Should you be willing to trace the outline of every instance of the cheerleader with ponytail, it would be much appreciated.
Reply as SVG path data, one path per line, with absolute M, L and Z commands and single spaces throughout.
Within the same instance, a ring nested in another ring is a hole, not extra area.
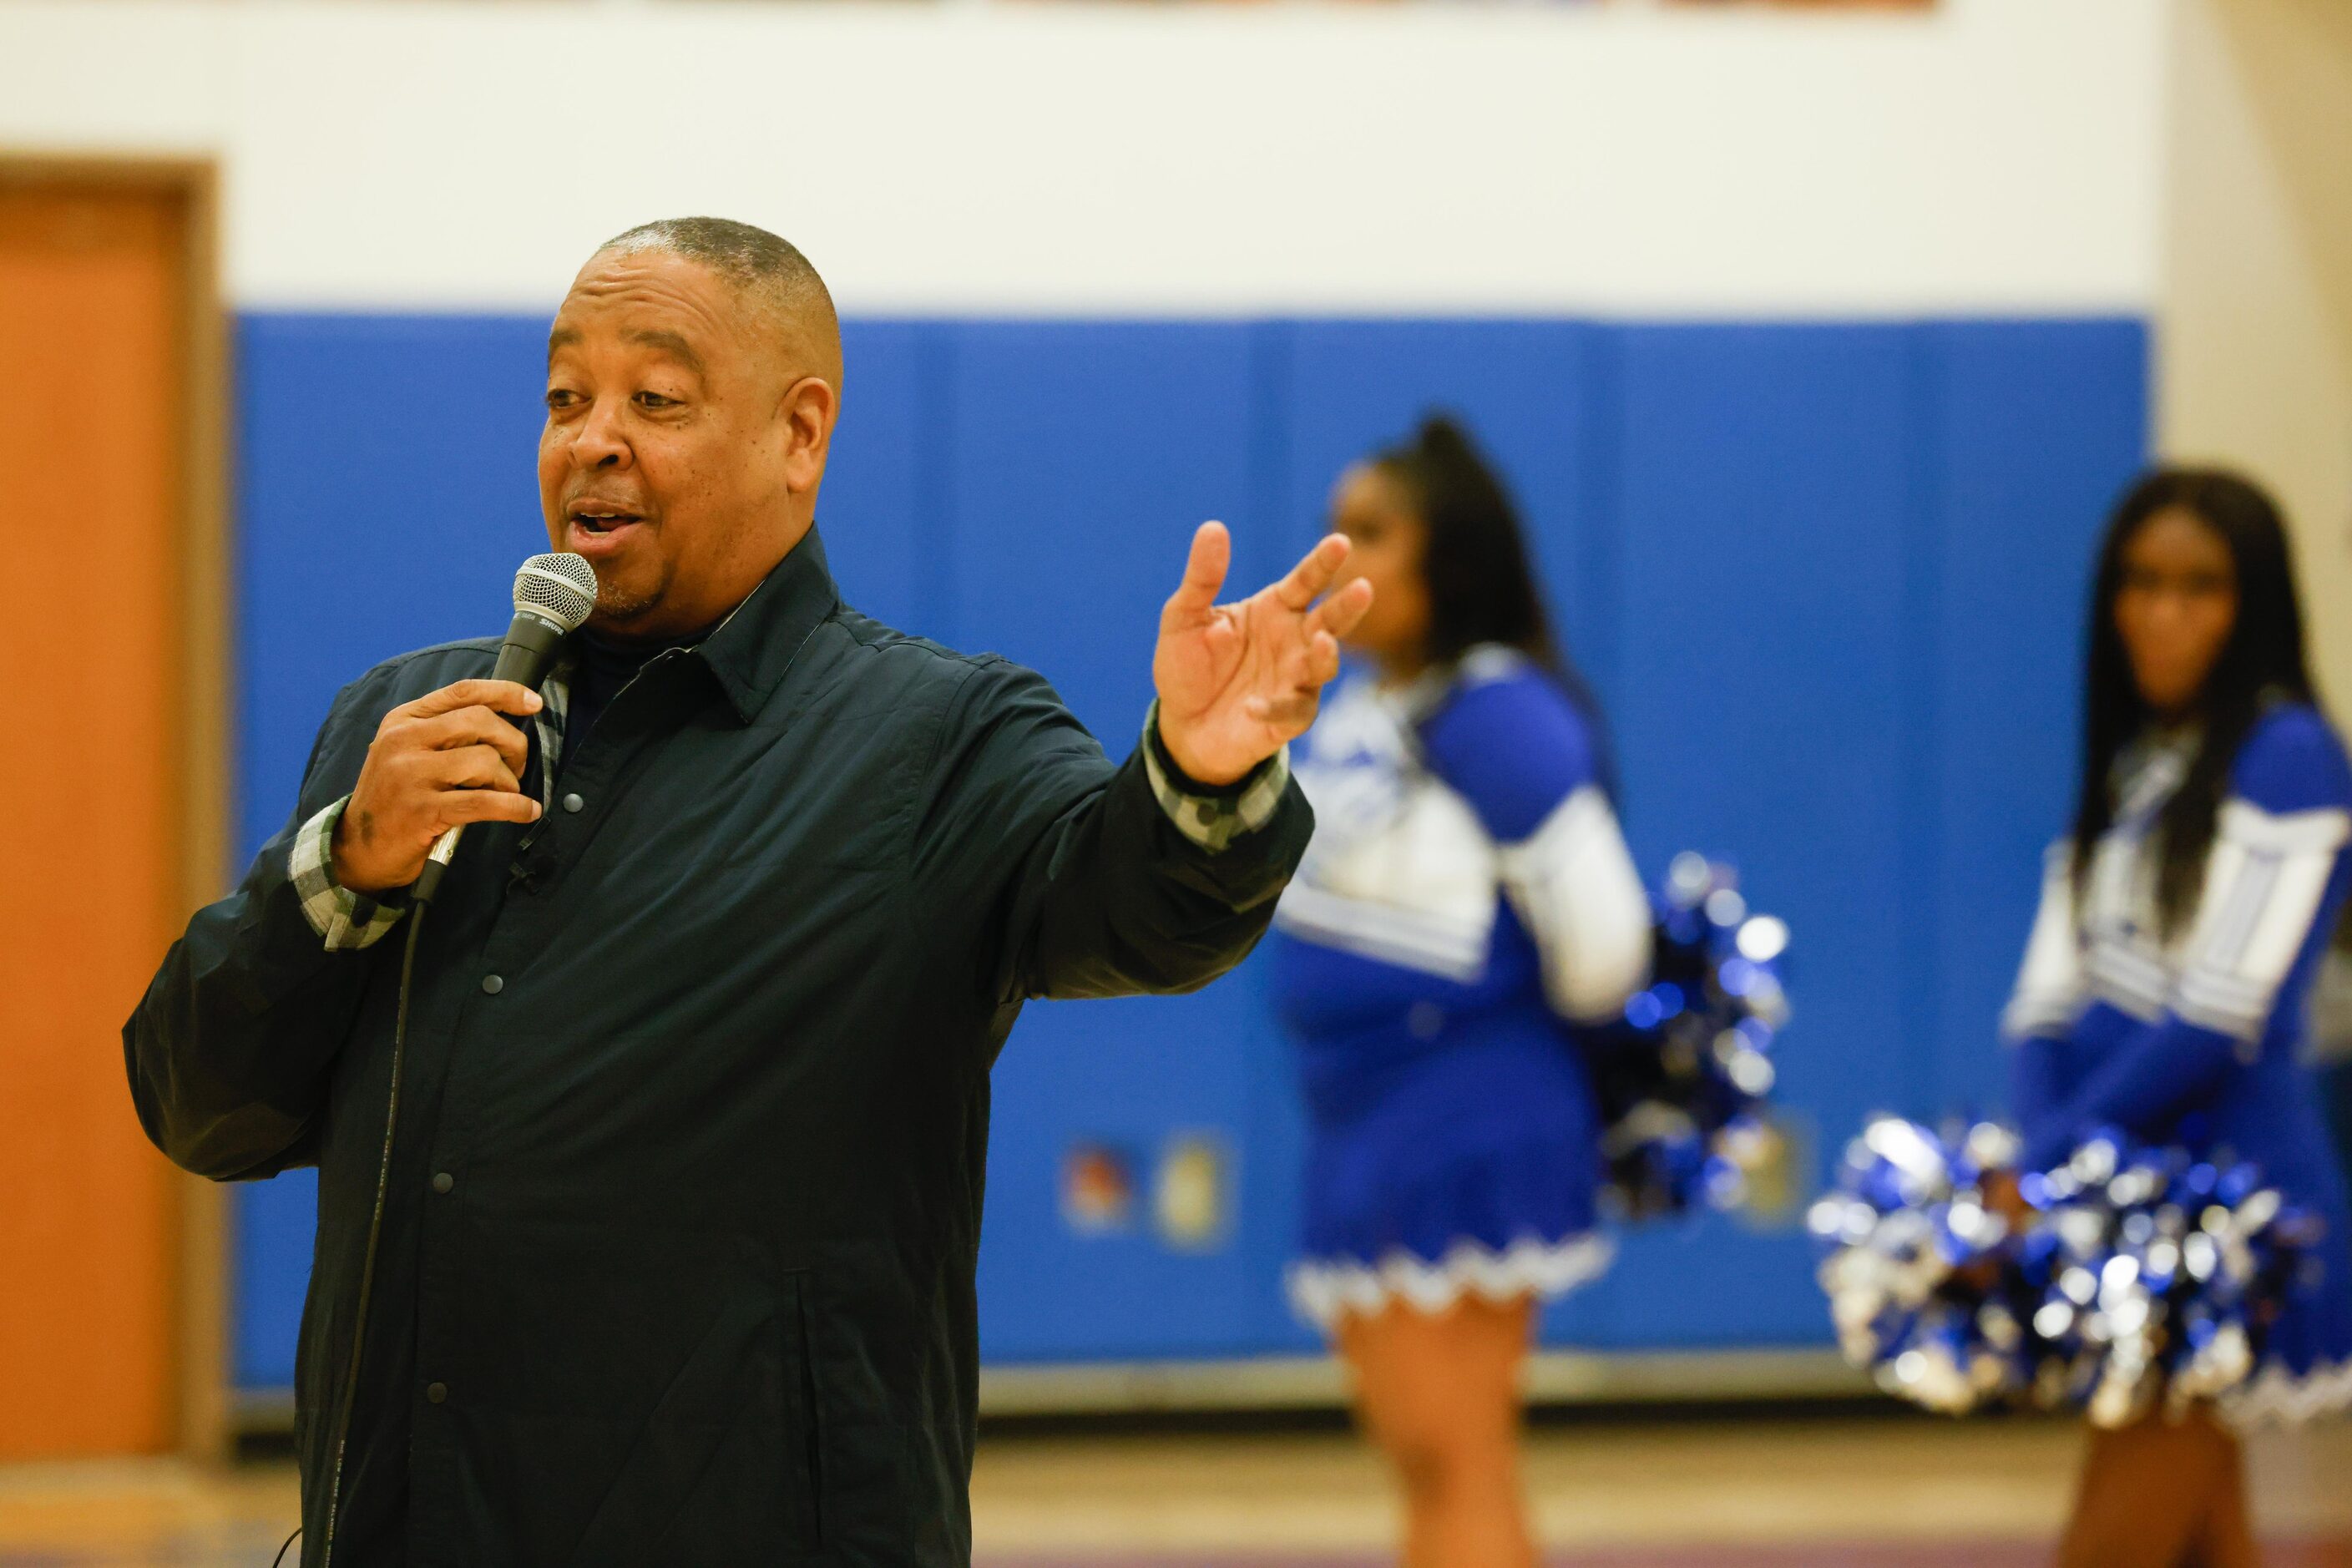
M 1601 1162 L 1592 1086 L 1571 1037 L 1579 1024 L 1614 1021 L 1644 979 L 1652 949 L 1651 909 L 1617 826 L 1613 775 L 1597 706 L 1553 640 L 1514 510 L 1500 483 L 1456 425 L 1433 417 L 1412 438 L 1348 470 L 1335 489 L 1332 525 L 1355 544 L 1349 570 L 1374 581 L 1374 605 L 1348 643 L 1369 668 L 1328 701 L 1296 770 L 1317 811 L 1316 837 L 1276 917 L 1277 1003 L 1298 1051 L 1311 1125 L 1302 1254 L 1289 1278 L 1294 1302 L 1331 1337 L 1354 1374 L 1360 1419 L 1394 1465 L 1407 1504 L 1406 1563 L 1416 1568 L 1530 1568 L 1535 1560 L 1517 1487 L 1518 1380 L 1538 1304 L 1597 1275 L 1610 1256 L 1594 1214 Z

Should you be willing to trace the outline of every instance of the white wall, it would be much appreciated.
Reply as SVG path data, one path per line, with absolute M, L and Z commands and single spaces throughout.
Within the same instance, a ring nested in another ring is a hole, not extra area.
M 2281 496 L 2294 531 L 2316 673 L 2339 720 L 2352 719 L 2352 6 L 2344 0 L 2183 0 L 2171 110 L 2170 193 L 2159 329 L 2158 438 L 2169 457 L 2238 464 L 2262 478 Z
M 2156 0 L 1948 0 L 1932 18 L 1452 4 L 1391 7 L 926 5 L 892 0 L 574 5 L 18 0 L 0 6 L 0 150 L 203 151 L 226 162 L 227 279 L 244 304 L 547 308 L 595 240 L 647 216 L 710 210 L 770 225 L 803 244 L 855 311 L 1551 310 L 1737 315 L 2147 310 L 2157 292 L 2166 7 Z

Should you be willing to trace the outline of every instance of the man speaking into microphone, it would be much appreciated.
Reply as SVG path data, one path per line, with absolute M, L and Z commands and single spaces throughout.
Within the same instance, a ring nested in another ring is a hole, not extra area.
M 1035 673 L 914 639 L 842 604 L 814 523 L 842 381 L 838 327 L 824 284 L 793 247 L 750 226 L 698 217 L 648 225 L 607 243 L 577 275 L 551 329 L 539 480 L 550 542 L 593 566 L 593 616 L 558 649 L 541 693 L 491 679 L 495 637 L 392 658 L 344 688 L 323 721 L 292 816 L 231 896 L 194 915 L 124 1031 L 131 1090 L 148 1133 L 179 1164 L 223 1181 L 320 1167 L 320 1226 L 297 1367 L 305 1564 L 964 1564 L 977 1372 L 974 1289 L 992 1065 L 1024 999 L 1185 991 L 1230 969 L 1259 937 L 1312 826 L 1285 762 L 1370 593 L 1328 538 L 1276 585 L 1220 606 L 1229 542 L 1204 525 L 1156 630 L 1155 702 L 1131 755 L 1115 766 Z M 466 828 L 427 904 L 418 879 L 437 840 Z

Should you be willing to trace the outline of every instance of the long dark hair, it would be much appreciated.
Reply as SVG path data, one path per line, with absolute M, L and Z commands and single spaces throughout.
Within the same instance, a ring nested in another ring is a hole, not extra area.
M 2168 935 L 2197 898 L 2235 754 L 2267 707 L 2279 700 L 2314 701 L 2290 545 L 2280 510 L 2268 493 L 2242 476 L 2219 468 L 2158 468 L 2141 477 L 2116 504 L 2100 550 L 2088 631 L 2082 772 L 2074 824 L 2073 874 L 2079 893 L 2098 839 L 2113 825 L 2115 762 L 2153 718 L 2133 674 L 2114 613 L 2123 580 L 2125 552 L 2142 528 L 2159 512 L 2178 509 L 2197 518 L 2224 542 L 2234 563 L 2237 599 L 2235 620 L 2195 705 L 2202 733 L 2184 781 L 2161 811 L 2156 828 L 2159 856 L 2157 891 L 2160 931 Z
M 1413 500 L 1425 532 L 1421 569 L 1431 604 L 1426 658 L 1433 666 L 1450 666 L 1479 644 L 1498 644 L 1516 649 L 1549 674 L 1584 715 L 1591 730 L 1597 770 L 1606 795 L 1617 799 L 1618 781 L 1604 714 L 1596 696 L 1555 634 L 1542 599 L 1516 508 L 1502 479 L 1461 425 L 1444 412 L 1424 416 L 1410 440 L 1377 451 L 1370 461 L 1402 484 Z

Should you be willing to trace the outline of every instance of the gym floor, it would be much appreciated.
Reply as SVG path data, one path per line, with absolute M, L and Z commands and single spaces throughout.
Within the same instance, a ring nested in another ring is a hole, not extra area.
M 2072 1426 L 2033 1418 L 1952 1423 L 1902 1414 L 1843 1411 L 1807 1415 L 1676 1417 L 1581 1415 L 1541 1423 L 1530 1437 L 1528 1486 L 1551 1568 L 2017 1568 L 2042 1563 L 2063 1509 L 2077 1441 Z M 1014 1430 L 985 1433 L 972 1488 L 979 1563 L 985 1568 L 1369 1568 L 1385 1563 L 1394 1521 L 1382 1474 L 1364 1447 L 1342 1431 L 1191 1434 Z M 0 1568 L 263 1568 L 291 1525 L 295 1509 L 291 1470 L 278 1463 L 208 1471 L 158 1459 L 0 1467 Z M 2256 1508 L 2275 1568 L 2352 1568 L 2352 1424 L 2256 1437 L 2249 1459 Z

